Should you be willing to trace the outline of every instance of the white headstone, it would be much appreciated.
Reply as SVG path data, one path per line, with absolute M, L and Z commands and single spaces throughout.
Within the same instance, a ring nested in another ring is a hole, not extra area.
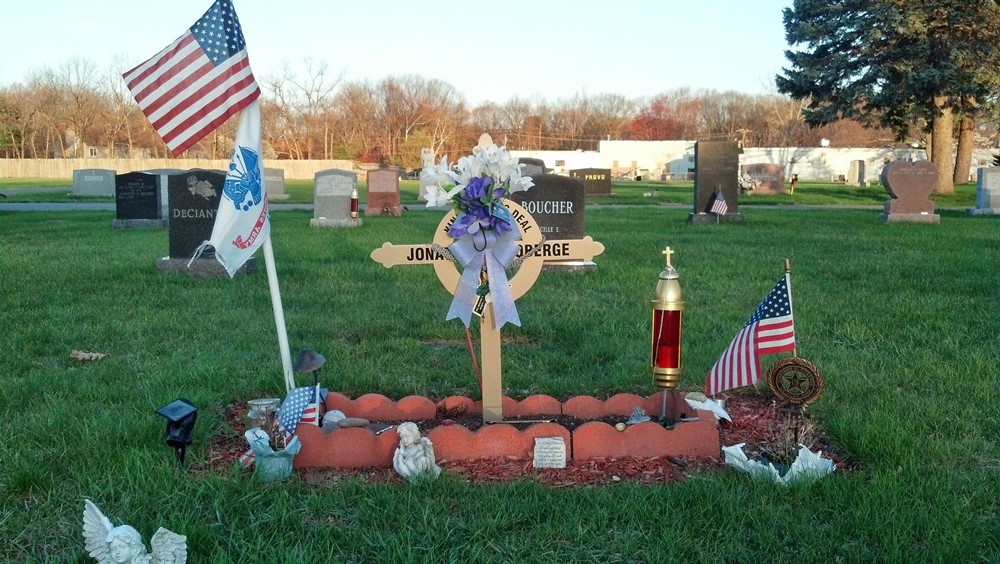
M 977 176 L 976 207 L 968 210 L 971 215 L 993 215 L 1000 214 L 1000 167 L 978 168 Z

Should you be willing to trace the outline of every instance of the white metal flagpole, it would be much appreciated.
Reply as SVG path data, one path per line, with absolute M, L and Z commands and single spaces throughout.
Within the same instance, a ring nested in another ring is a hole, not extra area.
M 281 355 L 283 374 L 286 387 L 286 393 L 295 387 L 286 328 L 274 260 L 270 236 L 269 235 L 262 245 L 266 270 L 278 337 L 279 349 Z

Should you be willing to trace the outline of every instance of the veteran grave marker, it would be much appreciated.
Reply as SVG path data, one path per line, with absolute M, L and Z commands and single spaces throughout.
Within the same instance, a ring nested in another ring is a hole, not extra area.
M 357 174 L 353 172 L 339 169 L 328 169 L 315 173 L 314 178 L 314 218 L 310 220 L 310 225 L 314 227 L 356 227 L 362 225 L 361 217 L 351 217 L 351 195 L 357 188 Z
M 124 228 L 167 227 L 168 221 L 162 214 L 160 181 L 157 176 L 141 172 L 132 172 L 115 176 L 116 219 L 112 223 L 113 228 Z
M 367 171 L 367 205 L 365 211 L 365 216 L 382 215 L 401 216 L 401 211 L 399 187 L 399 170 L 394 168 L 382 168 L 374 170 Z
M 104 169 L 81 169 L 73 171 L 73 190 L 72 194 L 75 196 L 90 197 L 111 196 L 115 196 L 115 183 L 116 171 Z
M 694 211 L 689 215 L 689 221 L 696 222 L 742 221 L 743 217 L 738 208 L 739 198 L 738 176 L 739 172 L 739 156 L 743 151 L 736 142 L 700 141 L 695 143 Z M 727 213 L 720 215 L 709 213 L 717 191 L 721 191 L 727 204 Z

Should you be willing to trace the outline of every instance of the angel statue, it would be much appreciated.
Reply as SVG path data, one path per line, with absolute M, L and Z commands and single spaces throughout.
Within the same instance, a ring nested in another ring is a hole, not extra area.
M 429 439 L 421 437 L 418 428 L 415 423 L 407 422 L 399 425 L 397 432 L 399 439 L 399 445 L 393 456 L 393 468 L 403 477 L 410 480 L 423 476 L 435 478 L 441 473 L 441 468 L 436 464 L 433 446 Z
M 179 535 L 161 527 L 154 534 L 151 539 L 152 554 L 148 553 L 137 530 L 128 525 L 113 526 L 109 519 L 88 498 L 85 502 L 83 515 L 85 547 L 91 557 L 95 558 L 99 564 L 184 564 L 187 559 L 187 551 L 186 536 Z

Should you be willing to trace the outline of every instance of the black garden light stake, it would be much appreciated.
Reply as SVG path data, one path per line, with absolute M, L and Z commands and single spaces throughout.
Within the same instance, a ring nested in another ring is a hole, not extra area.
M 179 464 L 183 465 L 187 448 L 192 442 L 191 436 L 197 417 L 197 407 L 185 399 L 178 399 L 156 410 L 156 413 L 167 419 L 166 436 L 166 444 L 175 448 L 176 454 Z

